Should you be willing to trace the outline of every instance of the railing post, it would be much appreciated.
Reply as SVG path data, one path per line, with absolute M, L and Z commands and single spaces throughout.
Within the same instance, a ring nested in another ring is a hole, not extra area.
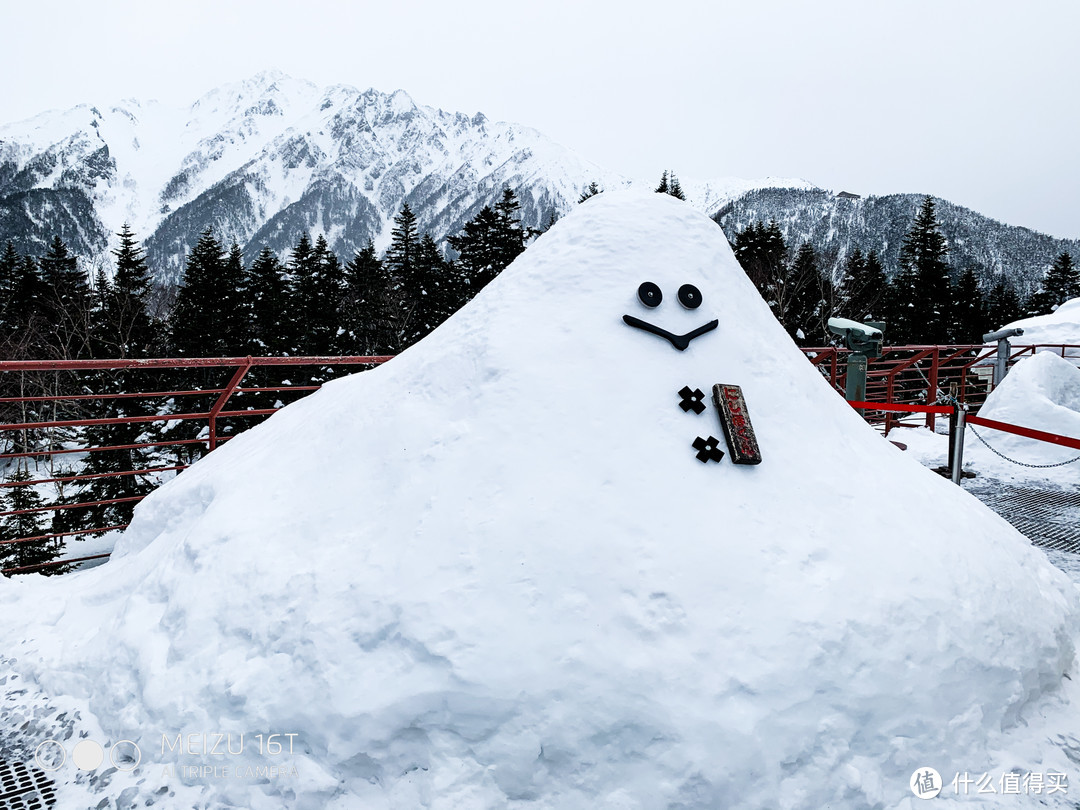
M 929 405 L 937 401 L 937 395 L 939 371 L 940 347 L 935 346 L 931 356 L 931 367 L 928 382 L 927 396 L 925 401 Z M 933 432 L 936 423 L 935 420 L 936 415 L 932 413 L 926 413 L 926 426 Z
M 249 355 L 236 371 L 228 384 L 222 392 L 209 413 L 209 452 L 217 448 L 217 418 L 228 400 L 235 391 L 243 378 L 253 365 L 253 358 Z
M 960 485 L 962 477 L 962 471 L 964 440 L 966 427 L 967 405 L 960 403 L 954 403 L 954 414 L 951 418 L 952 429 L 950 435 L 950 444 L 951 448 L 950 467 L 951 480 L 955 484 Z
M 894 404 L 894 390 L 895 376 L 898 369 L 894 368 L 886 375 L 886 404 Z M 885 418 L 885 435 L 887 436 L 892 427 L 893 415 L 891 411 L 886 413 Z

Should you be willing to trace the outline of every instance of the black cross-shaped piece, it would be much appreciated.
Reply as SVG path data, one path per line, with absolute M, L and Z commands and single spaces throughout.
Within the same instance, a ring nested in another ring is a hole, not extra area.
M 693 448 L 699 451 L 696 455 L 696 458 L 703 463 L 710 461 L 720 462 L 724 456 L 724 452 L 718 449 L 718 439 L 710 435 L 708 439 L 697 437 L 693 443 Z
M 690 390 L 689 386 L 685 386 L 678 393 L 682 399 L 679 406 L 686 412 L 692 410 L 697 414 L 701 414 L 706 408 L 702 401 L 704 397 L 704 393 L 699 389 Z

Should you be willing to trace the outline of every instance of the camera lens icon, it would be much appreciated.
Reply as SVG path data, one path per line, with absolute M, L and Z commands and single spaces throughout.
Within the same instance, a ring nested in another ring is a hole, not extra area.
M 40 769 L 47 772 L 56 771 L 65 764 L 67 757 L 67 753 L 62 744 L 54 740 L 50 739 L 39 744 L 35 750 L 35 762 Z
M 79 770 L 91 771 L 101 766 L 105 759 L 105 750 L 102 745 L 93 740 L 85 739 L 77 743 L 71 751 L 71 760 Z M 136 743 L 130 740 L 119 740 L 110 747 L 108 755 L 111 765 L 119 771 L 131 772 L 141 763 L 141 751 Z M 47 772 L 59 770 L 67 761 L 67 751 L 61 743 L 55 740 L 49 739 L 39 744 L 35 751 L 35 761 L 38 767 Z

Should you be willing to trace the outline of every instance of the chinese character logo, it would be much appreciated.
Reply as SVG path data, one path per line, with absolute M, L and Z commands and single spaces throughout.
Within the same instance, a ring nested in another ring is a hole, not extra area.
M 931 799 L 936 797 L 942 789 L 942 782 L 940 774 L 934 769 L 929 767 L 921 767 L 912 774 L 909 783 L 910 788 L 914 795 L 921 799 Z

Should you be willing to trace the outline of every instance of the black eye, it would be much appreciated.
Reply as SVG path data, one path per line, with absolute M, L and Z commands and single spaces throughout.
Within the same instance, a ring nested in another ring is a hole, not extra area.
M 643 304 L 649 307 L 654 307 L 659 306 L 662 301 L 663 297 L 661 290 L 657 284 L 647 281 L 641 284 L 638 289 L 638 297 Z
M 701 305 L 702 296 L 699 290 L 694 285 L 688 284 L 684 284 L 679 288 L 677 296 L 680 302 L 685 308 L 694 309 Z

